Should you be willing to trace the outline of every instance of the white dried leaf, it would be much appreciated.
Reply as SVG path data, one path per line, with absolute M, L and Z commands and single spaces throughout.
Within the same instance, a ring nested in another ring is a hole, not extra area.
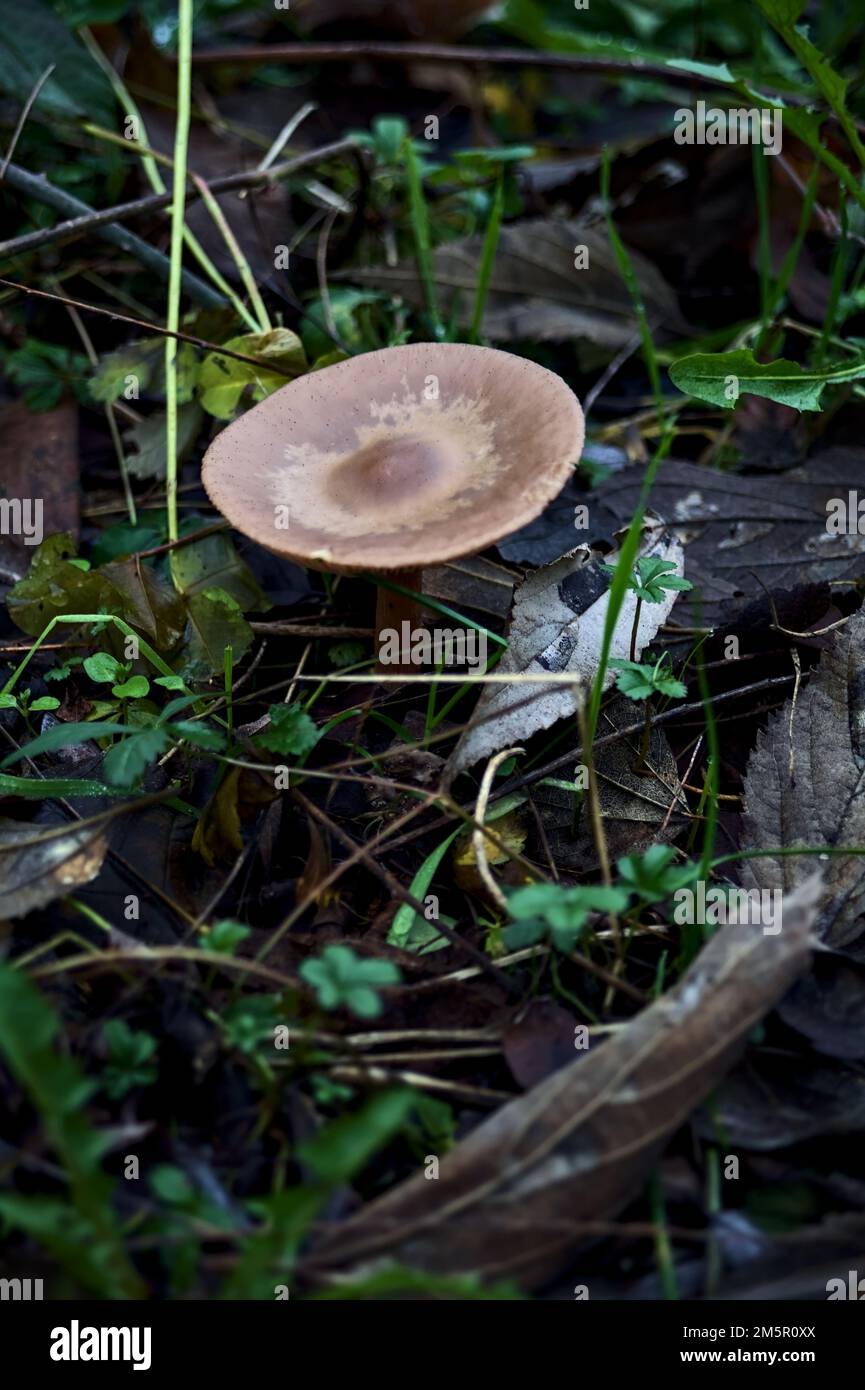
M 487 686 L 480 698 L 471 723 L 458 743 L 447 767 L 450 777 L 507 746 L 520 743 L 533 734 L 575 714 L 596 674 L 607 610 L 611 577 L 604 564 L 615 564 L 618 552 L 603 558 L 583 545 L 531 574 L 515 592 L 507 650 L 496 671 L 527 676 L 544 673 L 573 673 L 574 683 L 558 681 L 539 684 L 529 680 Z M 683 577 L 683 547 L 660 518 L 648 513 L 638 554 L 674 562 L 676 576 Z M 663 602 L 642 604 L 635 652 L 639 656 L 667 619 L 678 594 L 666 591 Z M 610 659 L 628 659 L 637 598 L 631 589 L 626 594 L 611 645 Z M 607 669 L 604 688 L 614 683 L 616 671 Z

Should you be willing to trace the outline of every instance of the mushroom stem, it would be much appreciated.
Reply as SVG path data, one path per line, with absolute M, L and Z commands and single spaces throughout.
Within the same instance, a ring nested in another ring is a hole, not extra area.
M 376 655 L 380 657 L 383 631 L 390 629 L 395 631 L 402 647 L 403 628 L 402 623 L 407 622 L 410 635 L 421 625 L 421 605 L 415 599 L 379 584 L 377 588 L 376 631 Z M 421 586 L 423 570 L 413 568 L 388 572 L 379 577 L 408 589 L 419 591 Z M 415 669 L 410 662 L 384 663 L 378 660 L 378 670 L 395 675 L 410 673 Z

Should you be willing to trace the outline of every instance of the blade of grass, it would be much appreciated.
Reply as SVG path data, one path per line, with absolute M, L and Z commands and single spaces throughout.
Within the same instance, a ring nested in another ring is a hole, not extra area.
M 176 333 L 179 328 L 181 279 L 187 167 L 187 156 L 190 120 L 191 59 L 193 18 L 193 0 L 178 0 L 177 104 L 174 149 L 174 176 L 171 209 L 170 269 L 166 325 L 169 333 Z M 168 535 L 170 543 L 178 540 L 177 452 L 177 409 L 178 405 L 177 344 L 175 339 L 167 336 L 165 348 L 166 416 L 166 492 Z M 169 563 L 175 587 L 180 587 L 175 567 Z
M 641 292 L 630 257 L 619 235 L 612 216 L 610 200 L 610 155 L 608 146 L 604 146 L 601 168 L 601 195 L 609 238 L 624 283 L 629 293 L 639 329 L 645 361 L 653 393 L 660 415 L 663 405 L 663 397 L 659 364 Z
M 439 341 L 445 336 L 440 316 L 432 260 L 429 222 L 419 161 L 410 137 L 406 137 L 402 146 L 405 165 L 409 204 L 419 272 L 424 289 L 427 308 L 434 337 Z
M 86 123 L 85 129 L 97 136 L 134 149 L 140 154 L 143 170 L 155 194 L 166 193 L 166 186 L 159 171 L 158 160 L 170 166 L 172 162 L 167 156 L 161 156 L 149 147 L 146 128 L 138 107 L 119 75 L 85 25 L 78 31 L 91 56 L 106 76 L 124 113 L 133 119 L 140 138 L 133 141 Z M 216 287 L 231 303 L 242 320 L 251 331 L 258 331 L 258 325 L 230 284 L 224 278 L 191 230 L 184 224 L 184 240 L 189 250 Z
M 471 344 L 479 341 L 490 281 L 495 260 L 499 239 L 504 206 L 504 168 L 499 171 L 482 250 L 474 308 L 469 338 Z
M 835 249 L 831 273 L 830 288 L 820 339 L 817 345 L 815 357 L 817 367 L 823 365 L 833 333 L 838 314 L 838 309 L 846 275 L 850 250 L 848 206 L 845 198 L 839 198 L 839 207 L 842 232 Z

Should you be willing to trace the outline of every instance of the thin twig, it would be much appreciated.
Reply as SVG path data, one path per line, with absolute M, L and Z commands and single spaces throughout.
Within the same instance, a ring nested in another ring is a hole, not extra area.
M 172 193 L 151 194 L 104 210 L 95 210 L 50 185 L 41 177 L 10 163 L 8 174 L 9 183 L 32 196 L 73 216 L 51 228 L 42 229 L 0 244 L 0 259 L 31 251 L 62 238 L 84 235 L 103 227 L 129 236 L 122 227 L 111 228 L 109 224 L 118 224 L 144 214 L 163 210 L 171 204 Z M 212 193 L 216 194 L 272 183 L 288 176 L 311 164 L 316 164 L 345 153 L 357 151 L 357 142 L 352 139 L 343 139 L 298 155 L 267 170 L 245 170 L 210 180 L 209 186 Z M 199 281 L 208 294 L 220 304 L 224 301 L 209 288 Z M 199 189 L 189 191 L 189 202 L 200 196 Z

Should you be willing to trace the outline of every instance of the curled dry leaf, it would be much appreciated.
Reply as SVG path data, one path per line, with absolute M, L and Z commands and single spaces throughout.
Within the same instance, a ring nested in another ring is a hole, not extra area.
M 509 632 L 509 647 L 497 669 L 501 674 L 574 673 L 574 684 L 556 681 L 540 685 L 527 680 L 487 687 L 479 699 L 472 722 L 460 740 L 447 766 L 451 776 L 489 755 L 575 713 L 596 672 L 606 617 L 611 576 L 604 562 L 614 563 L 617 556 L 602 556 L 582 546 L 529 576 L 516 591 Z M 653 515 L 645 527 L 639 554 L 674 562 L 677 577 L 683 574 L 682 544 L 669 535 L 663 522 Z M 665 592 L 663 602 L 642 604 L 636 643 L 637 655 L 649 644 L 668 617 L 677 596 L 675 592 Z M 628 659 L 637 598 L 630 590 L 625 597 L 610 652 L 610 657 Z M 604 686 L 612 685 L 617 672 L 608 669 Z
M 59 834 L 55 831 L 42 829 L 37 825 L 6 820 L 0 821 L 0 896 L 3 917 L 18 917 L 68 895 L 98 876 L 107 851 L 107 843 L 102 825 L 83 824 Z
M 835 643 L 795 702 L 788 701 L 758 736 L 744 782 L 745 823 L 743 848 L 862 846 L 865 842 L 865 671 L 862 654 L 865 637 L 865 614 L 857 613 L 836 635 Z M 865 928 L 865 857 L 832 855 L 824 863 L 824 892 L 816 929 L 827 945 L 841 949 L 856 940 Z M 742 863 L 741 877 L 745 888 L 789 892 L 813 871 L 813 855 L 755 858 Z
M 440 1274 L 476 1273 L 486 1280 L 510 1276 L 531 1287 L 547 1282 L 566 1266 L 597 1221 L 612 1217 L 634 1195 L 668 1138 L 723 1077 L 744 1046 L 748 1033 L 808 965 L 810 931 L 821 886 L 816 874 L 787 902 L 782 933 L 772 936 L 753 926 L 724 926 L 706 946 L 677 986 L 609 1039 L 549 1077 L 529 1093 L 505 1105 L 442 1160 L 438 1181 L 429 1183 L 421 1173 L 381 1197 L 326 1235 L 306 1258 L 306 1274 L 325 1283 L 385 1257 Z
M 638 732 L 597 748 L 595 753 L 598 799 L 609 855 L 614 858 L 647 848 L 650 843 L 668 842 L 680 831 L 688 815 L 687 799 L 682 791 L 675 760 L 663 727 L 654 726 L 651 733 L 646 762 L 650 775 L 641 775 L 633 770 L 640 756 L 642 735 Z M 591 827 L 584 815 L 574 824 L 574 793 L 563 788 L 543 782 L 534 789 L 533 798 L 543 822 L 553 860 L 558 868 L 584 872 L 596 864 L 596 847 Z M 642 708 L 623 696 L 610 700 L 601 711 L 598 732 L 600 738 L 638 723 Z
M 689 575 L 700 595 L 700 611 L 693 610 L 686 594 L 678 621 L 717 626 L 728 622 L 754 599 L 765 595 L 761 583 L 774 590 L 856 578 L 862 573 L 865 535 L 827 532 L 832 499 L 846 500 L 861 484 L 865 451 L 857 447 L 835 447 L 815 453 L 804 466 L 779 475 L 732 474 L 673 459 L 664 460 L 652 491 L 653 503 L 686 545 Z M 631 519 L 642 484 L 644 470 L 639 466 L 614 475 L 596 490 L 589 517 L 593 528 L 604 530 Z M 554 502 L 550 509 L 554 538 L 568 534 L 573 518 Z M 522 561 L 526 544 L 516 545 L 513 538 L 498 549 L 506 560 Z M 537 557 L 537 544 L 527 541 L 531 556 Z M 598 531 L 592 528 L 587 538 L 591 543 Z
M 605 231 L 573 220 L 535 219 L 502 228 L 493 267 L 482 325 L 483 336 L 496 342 L 523 339 L 554 341 L 581 339 L 614 352 L 630 341 L 636 331 L 633 309 Z M 461 325 L 471 324 L 484 238 L 478 236 L 445 243 L 434 251 L 434 275 L 443 307 L 448 317 L 455 304 Z M 682 329 L 675 295 L 654 266 L 637 252 L 629 252 L 650 323 Z M 400 294 L 412 304 L 423 305 L 425 292 L 413 256 L 391 267 L 384 265 L 348 270 L 343 276 L 355 283 Z M 575 270 L 575 250 L 585 246 L 587 264 Z

